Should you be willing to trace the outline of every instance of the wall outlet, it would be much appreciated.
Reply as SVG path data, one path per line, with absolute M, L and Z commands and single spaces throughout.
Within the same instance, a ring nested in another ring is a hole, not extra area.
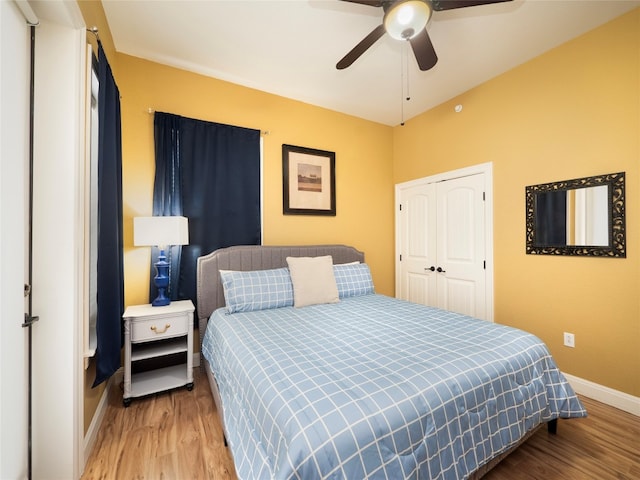
M 564 346 L 575 348 L 575 337 L 573 333 L 564 332 Z

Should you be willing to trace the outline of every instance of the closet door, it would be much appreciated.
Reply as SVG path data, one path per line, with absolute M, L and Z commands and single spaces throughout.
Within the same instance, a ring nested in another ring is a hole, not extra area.
M 486 319 L 485 290 L 485 216 L 483 196 L 484 190 L 484 175 L 474 175 L 437 183 L 437 268 L 436 273 L 438 277 L 436 306 L 482 319 Z
M 399 232 L 400 242 L 399 247 L 401 260 L 399 264 L 399 278 L 400 288 L 396 294 L 399 298 L 427 305 L 437 305 L 437 290 L 436 285 L 437 277 L 435 272 L 437 240 L 435 224 L 437 212 L 436 183 L 412 186 L 402 189 L 399 210 Z
M 487 315 L 486 299 L 485 236 L 484 173 L 434 182 L 410 182 L 398 188 L 397 275 L 398 275 L 396 297 L 485 319 Z

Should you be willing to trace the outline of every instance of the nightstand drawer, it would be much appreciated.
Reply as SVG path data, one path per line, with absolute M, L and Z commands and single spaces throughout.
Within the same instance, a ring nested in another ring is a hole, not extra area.
M 137 342 L 152 341 L 182 335 L 187 335 L 189 320 L 187 315 L 179 315 L 146 319 L 136 319 L 131 326 L 131 342 Z

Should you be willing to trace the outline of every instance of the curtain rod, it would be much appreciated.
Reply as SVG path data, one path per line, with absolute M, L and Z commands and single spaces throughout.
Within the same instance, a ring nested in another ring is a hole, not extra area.
M 88 28 L 86 29 L 87 33 L 89 33 L 93 34 L 98 42 L 100 42 L 99 34 L 99 30 L 97 26 L 92 26 L 94 27 Z
M 261 135 L 266 136 L 270 134 L 270 131 L 268 130 L 260 130 Z M 147 113 L 150 114 L 155 114 L 155 110 L 153 108 L 150 107 L 147 109 Z

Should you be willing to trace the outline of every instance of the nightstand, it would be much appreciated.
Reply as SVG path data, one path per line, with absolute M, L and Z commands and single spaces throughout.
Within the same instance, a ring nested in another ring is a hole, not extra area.
M 125 407 L 129 406 L 133 398 L 187 385 L 188 391 L 193 389 L 193 318 L 194 306 L 190 300 L 183 301 L 175 301 L 166 306 L 154 307 L 149 304 L 129 306 L 123 314 L 124 321 L 125 343 L 124 386 L 123 403 Z M 180 363 L 158 368 L 152 365 L 170 357 L 180 357 Z M 135 373 L 137 365 L 146 364 L 147 368 Z M 186 352 L 186 359 L 182 360 Z

